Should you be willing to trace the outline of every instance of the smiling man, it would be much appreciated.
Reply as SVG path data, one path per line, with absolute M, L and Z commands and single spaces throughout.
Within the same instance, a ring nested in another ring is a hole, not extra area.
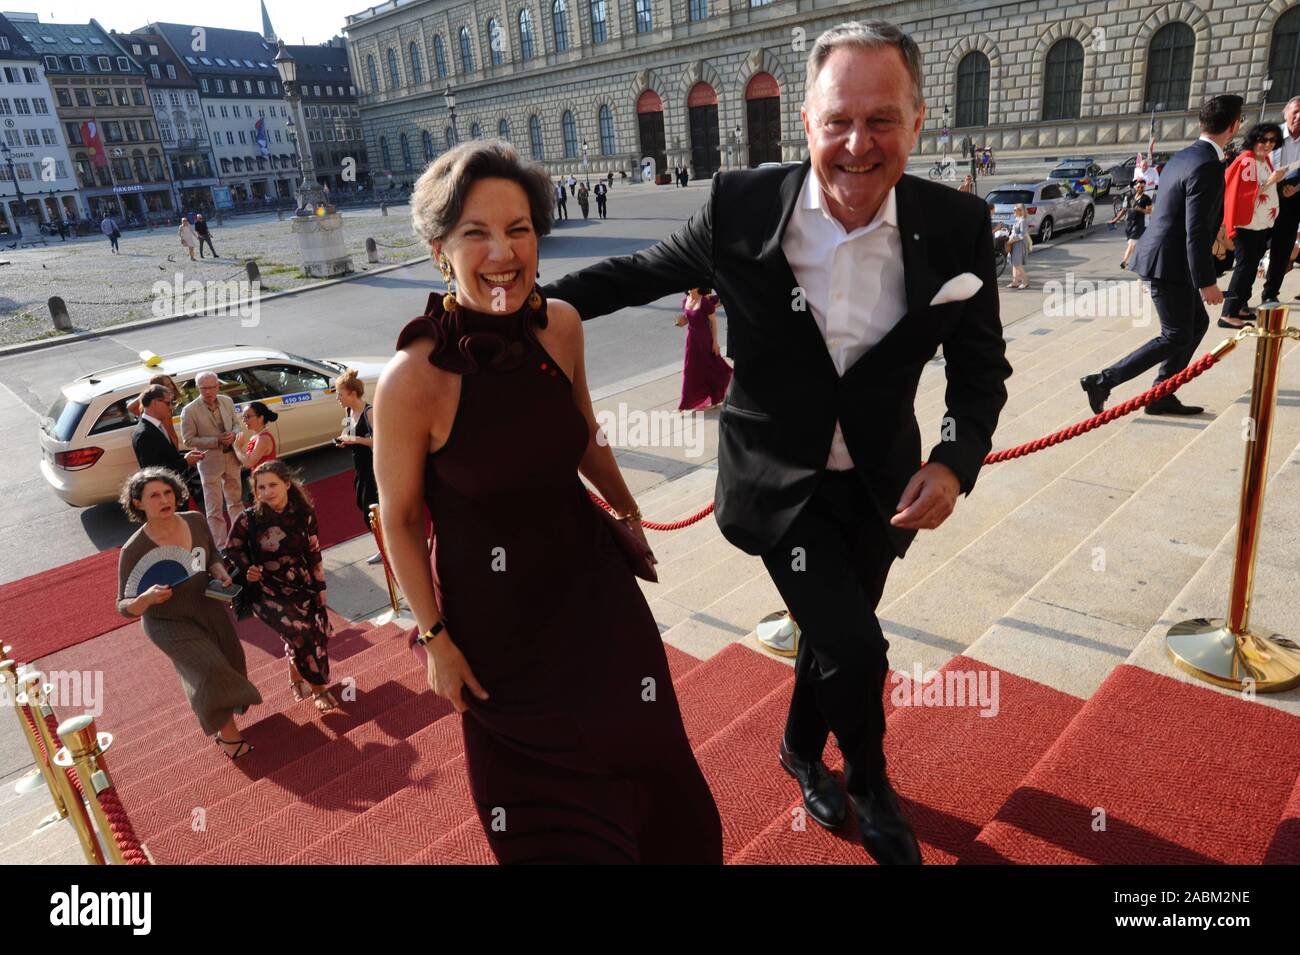
M 563 279 L 545 292 L 573 304 L 584 320 L 695 287 L 715 287 L 727 311 L 734 378 L 721 414 L 715 515 L 726 539 L 763 562 L 802 632 L 790 710 L 778 753 L 781 766 L 797 780 L 810 816 L 830 829 L 846 820 L 847 802 L 821 758 L 832 730 L 845 758 L 845 785 L 868 852 L 880 863 L 919 863 L 919 847 L 885 773 L 883 696 L 888 646 L 875 613 L 891 565 L 921 529 L 936 529 L 952 513 L 959 493 L 970 491 L 991 444 L 1010 372 L 1002 337 L 988 212 L 979 198 L 902 174 L 925 119 L 920 52 L 910 37 L 888 22 L 844 22 L 821 35 L 809 57 L 802 115 L 810 158 L 800 164 L 715 175 L 709 200 L 681 230 L 648 250 L 599 263 Z M 925 466 L 913 404 L 921 371 L 941 347 L 946 361 L 948 411 Z

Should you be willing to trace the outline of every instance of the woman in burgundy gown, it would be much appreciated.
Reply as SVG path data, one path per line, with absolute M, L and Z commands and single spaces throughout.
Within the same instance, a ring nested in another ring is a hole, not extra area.
M 456 294 L 431 294 L 425 314 L 406 325 L 375 400 L 375 463 L 383 527 L 395 573 L 416 617 L 432 688 L 461 712 L 469 784 L 489 843 L 500 862 L 721 862 L 721 825 L 715 805 L 685 734 L 659 631 L 623 553 L 589 500 L 580 471 L 641 535 L 634 501 L 596 427 L 586 383 L 580 318 L 567 303 L 543 300 L 536 290 L 538 237 L 550 230 L 552 198 L 547 175 L 499 140 L 466 143 L 443 154 L 422 176 L 413 195 L 413 219 Z M 426 506 L 435 529 L 432 559 L 423 537 Z
M 715 314 L 719 300 L 717 295 L 707 288 L 691 289 L 684 299 L 682 310 L 687 325 L 682 392 L 679 410 L 686 411 L 721 404 L 731 380 L 732 369 L 722 356 L 718 338 Z

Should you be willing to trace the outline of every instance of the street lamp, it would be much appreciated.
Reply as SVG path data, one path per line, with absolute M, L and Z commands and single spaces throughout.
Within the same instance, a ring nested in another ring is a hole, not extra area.
M 18 208 L 18 212 L 14 217 L 14 223 L 17 235 L 21 238 L 22 234 L 21 218 L 23 214 L 23 199 L 18 179 L 15 173 L 11 150 L 7 143 L 0 143 L 0 156 L 8 167 L 9 177 L 15 187 L 15 198 Z
M 1265 113 L 1268 95 L 1273 85 L 1273 80 L 1270 76 L 1266 76 L 1263 81 L 1262 86 L 1262 92 L 1259 121 L 1262 123 L 1265 118 Z
M 303 262 L 303 273 L 309 277 L 330 277 L 352 272 L 353 268 L 344 237 L 342 215 L 330 204 L 316 177 L 314 161 L 306 133 L 307 128 L 299 111 L 301 105 L 298 87 L 298 65 L 281 39 L 273 61 L 279 75 L 290 114 L 285 124 L 290 140 L 294 145 L 301 178 L 297 212 L 292 221 L 291 229 L 298 239 Z
M 316 178 L 313 159 L 306 136 L 293 136 L 291 122 L 294 117 L 299 117 L 299 128 L 306 130 L 299 113 L 300 99 L 298 88 L 298 64 L 287 50 L 281 39 L 273 62 L 280 76 L 283 92 L 290 109 L 290 117 L 285 126 L 289 128 L 291 138 L 295 143 L 301 177 L 297 215 L 314 215 L 316 209 L 322 207 L 329 208 L 326 198 Z
M 456 127 L 456 116 L 455 112 L 456 100 L 455 92 L 449 83 L 444 92 L 444 99 L 449 112 L 449 118 L 453 134 L 453 138 L 454 142 L 459 143 L 459 138 L 458 131 Z
M 581 145 L 582 153 L 582 166 L 585 180 L 587 178 L 589 165 L 588 154 L 588 143 L 584 140 Z

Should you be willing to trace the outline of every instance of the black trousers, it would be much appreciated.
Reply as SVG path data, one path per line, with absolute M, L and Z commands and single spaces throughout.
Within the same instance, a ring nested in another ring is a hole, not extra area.
M 1266 274 L 1262 294 L 1262 302 L 1275 302 L 1280 292 L 1280 285 L 1286 273 L 1295 244 L 1297 229 L 1300 225 L 1300 193 L 1288 199 L 1280 195 L 1283 184 L 1279 183 L 1279 212 L 1272 230 L 1269 255 L 1271 260 Z
M 1272 229 L 1253 230 L 1238 228 L 1234 234 L 1234 245 L 1235 249 L 1234 266 L 1228 289 L 1225 294 L 1221 314 L 1225 317 L 1236 317 L 1239 311 L 1248 305 L 1259 265 L 1272 240 Z
M 830 731 L 834 731 L 845 760 L 846 789 L 855 794 L 867 793 L 885 770 L 883 742 L 885 719 L 882 696 L 887 670 L 887 642 L 875 614 L 895 552 L 867 489 L 856 472 L 825 471 L 819 487 L 781 541 L 761 558 L 801 631 L 795 666 L 796 676 L 785 732 L 785 744 L 799 759 L 820 759 Z
M 203 249 L 204 244 L 206 243 L 214 258 L 217 257 L 210 235 L 199 235 L 199 250 L 201 259 L 204 256 Z
M 557 203 L 557 212 L 556 219 L 561 218 L 568 219 L 567 209 L 567 205 L 564 201 Z
M 1100 373 L 1103 382 L 1112 389 L 1157 365 L 1161 366 L 1154 382 L 1159 383 L 1186 368 L 1208 329 L 1209 319 L 1198 290 L 1190 284 L 1172 283 L 1150 280 L 1150 292 L 1161 325 L 1161 333 Z
M 607 217 L 606 203 L 607 201 L 605 196 L 597 196 L 597 206 L 599 217 L 603 219 Z

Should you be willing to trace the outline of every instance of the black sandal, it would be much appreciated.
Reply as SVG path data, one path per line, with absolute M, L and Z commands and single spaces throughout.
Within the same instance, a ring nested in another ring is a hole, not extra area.
M 237 741 L 227 741 L 218 734 L 214 737 L 214 741 L 221 747 L 238 744 L 236 751 L 232 754 L 222 749 L 222 751 L 232 762 L 251 752 L 255 749 L 244 739 Z

